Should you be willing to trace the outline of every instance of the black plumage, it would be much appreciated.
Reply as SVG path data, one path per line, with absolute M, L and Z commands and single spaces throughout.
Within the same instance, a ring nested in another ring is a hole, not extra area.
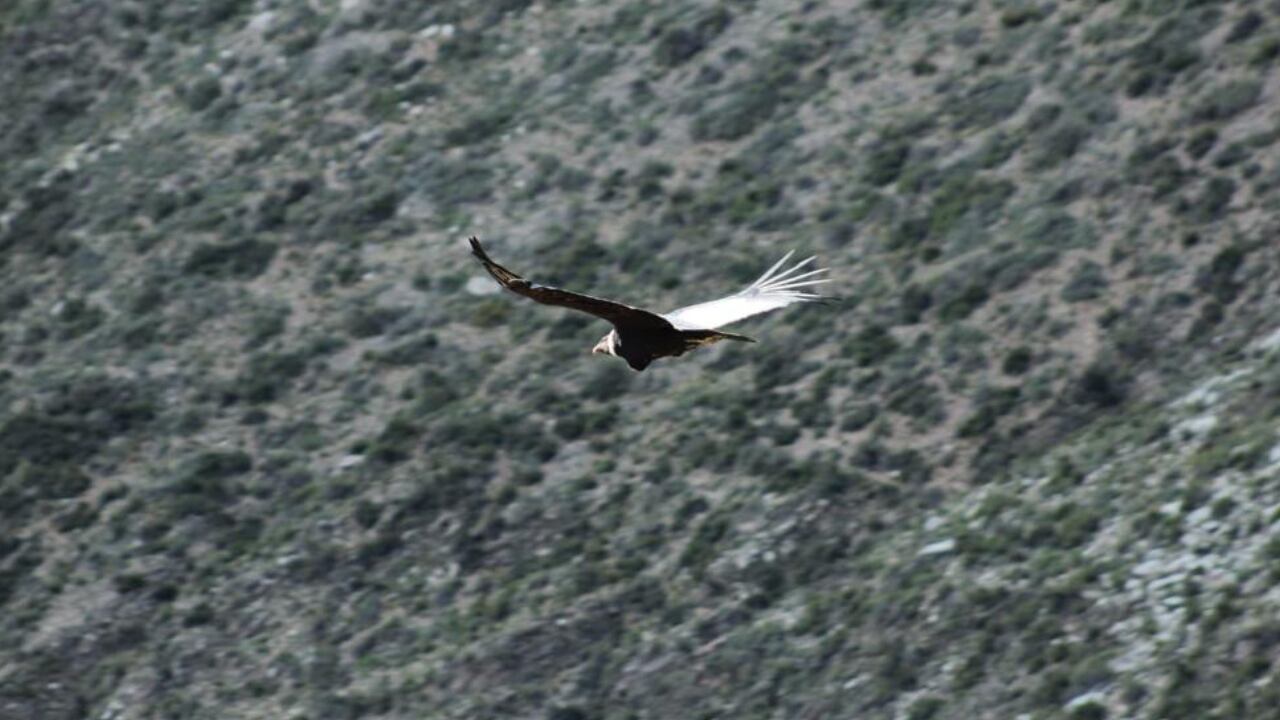
M 747 336 L 715 330 L 716 326 L 799 301 L 821 299 L 818 295 L 797 291 L 799 287 L 824 282 L 826 280 L 801 280 L 824 270 L 812 271 L 800 276 L 793 275 L 807 260 L 780 274 L 774 274 L 789 257 L 790 253 L 748 288 L 732 296 L 680 309 L 664 315 L 610 300 L 534 283 L 501 266 L 490 258 L 479 241 L 474 237 L 469 240 L 472 252 L 491 276 L 505 289 L 540 303 L 573 309 L 607 320 L 615 327 L 591 351 L 623 358 L 634 370 L 641 371 L 658 358 L 679 356 L 691 350 L 726 339 L 756 342 Z

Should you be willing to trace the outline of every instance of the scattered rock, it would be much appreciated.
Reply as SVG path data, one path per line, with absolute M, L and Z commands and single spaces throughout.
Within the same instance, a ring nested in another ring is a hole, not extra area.
M 943 540 L 926 545 L 918 552 L 918 556 L 930 556 L 950 553 L 954 551 L 957 544 L 954 538 L 948 538 Z
M 499 293 L 500 289 L 496 284 L 487 278 L 476 276 L 472 276 L 466 283 L 464 287 L 465 291 L 472 295 L 480 296 L 495 295 Z

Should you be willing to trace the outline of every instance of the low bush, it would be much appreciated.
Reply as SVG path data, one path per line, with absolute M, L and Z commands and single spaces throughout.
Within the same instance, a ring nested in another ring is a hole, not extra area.
M 949 110 L 958 128 L 987 127 L 998 125 L 1012 116 L 1019 110 L 1033 88 L 1031 79 L 1022 75 L 996 75 L 985 77 L 957 96 L 949 100 Z
M 1079 302 L 1097 299 L 1102 296 L 1108 286 L 1108 280 L 1102 267 L 1094 262 L 1085 260 L 1078 264 L 1073 274 L 1061 291 L 1061 298 L 1067 302 Z
M 1125 90 L 1131 97 L 1162 93 L 1181 77 L 1193 75 L 1202 64 L 1203 59 L 1198 43 L 1208 29 L 1204 25 L 1205 14 L 1187 12 L 1161 21 L 1145 39 L 1133 47 L 1129 54 L 1129 72 Z
M 666 29 L 657 40 L 653 52 L 654 59 L 660 66 L 673 67 L 683 64 L 705 49 L 707 45 L 725 30 L 732 21 L 732 14 L 723 6 L 717 6 L 701 14 L 687 23 Z
M 978 437 L 992 429 L 1000 418 L 1015 409 L 1021 398 L 1020 388 L 1015 387 L 986 388 L 978 396 L 973 413 L 958 427 L 957 436 L 964 438 Z
M 1190 112 L 1190 119 L 1195 122 L 1220 122 L 1231 118 L 1254 106 L 1262 94 L 1263 85 L 1260 81 L 1250 78 L 1229 81 L 1209 89 L 1196 102 Z
M 278 251 L 277 244 L 268 241 L 250 238 L 228 243 L 201 243 L 191 252 L 183 267 L 183 272 L 190 275 L 199 275 L 219 279 L 251 279 L 260 275 L 268 268 Z
M 1179 208 L 1185 216 L 1196 222 L 1205 223 L 1217 220 L 1224 216 L 1237 189 L 1237 183 L 1229 177 L 1215 176 L 1209 179 L 1199 195 L 1183 203 Z

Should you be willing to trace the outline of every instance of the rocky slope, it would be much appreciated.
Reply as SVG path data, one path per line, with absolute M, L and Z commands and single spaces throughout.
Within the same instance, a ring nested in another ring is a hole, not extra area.
M 1280 7 L 1271 2 L 935 0 L 529 3 L 220 0 L 213 2 L 17 0 L 0 8 L 0 529 L 0 718 L 711 717 L 1259 717 L 1276 705 L 1280 369 L 1277 323 Z M 836 269 L 840 306 L 788 310 L 744 326 L 761 344 L 712 349 L 638 373 L 586 352 L 607 327 L 498 293 L 466 254 L 468 234 L 484 238 L 497 259 L 544 281 L 663 309 L 734 290 L 792 247 Z

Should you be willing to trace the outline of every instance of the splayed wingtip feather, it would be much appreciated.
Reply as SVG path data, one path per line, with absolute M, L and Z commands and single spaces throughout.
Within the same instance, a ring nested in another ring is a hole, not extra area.
M 826 272 L 826 268 L 815 270 L 785 279 L 771 281 L 763 286 L 756 287 L 755 289 L 761 291 L 769 291 L 778 288 L 783 288 L 792 285 L 796 282 L 803 281 L 816 275 Z
M 781 273 L 769 279 L 770 284 L 786 279 L 816 259 L 816 256 L 812 256 L 797 263 Z
M 794 253 L 794 250 L 790 250 L 776 263 L 771 267 L 758 279 L 751 286 L 758 286 L 767 283 L 772 277 L 775 272 L 787 262 Z

